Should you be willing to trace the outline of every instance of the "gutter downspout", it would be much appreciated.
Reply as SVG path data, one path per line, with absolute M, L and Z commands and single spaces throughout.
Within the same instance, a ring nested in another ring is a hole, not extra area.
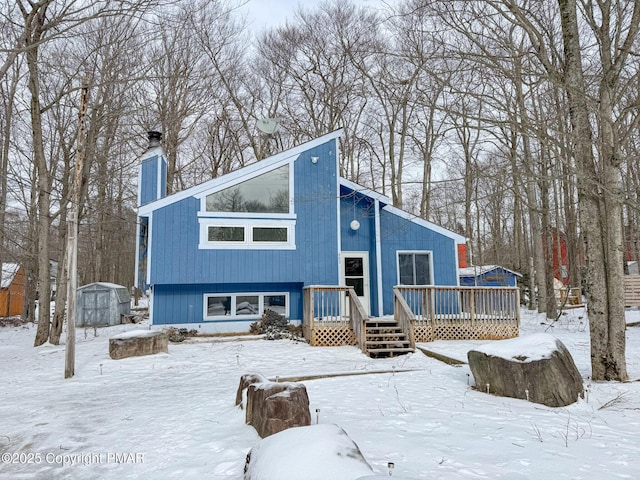
M 380 216 L 380 203 L 378 199 L 374 199 L 375 221 L 374 227 L 375 233 L 376 257 L 376 270 L 377 290 L 377 294 L 378 316 L 383 316 L 384 312 L 383 307 L 383 292 L 382 277 L 381 254 Z

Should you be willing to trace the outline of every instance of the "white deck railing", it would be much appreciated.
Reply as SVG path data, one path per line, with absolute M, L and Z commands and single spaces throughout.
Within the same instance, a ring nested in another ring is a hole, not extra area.
M 303 328 L 306 338 L 310 338 L 312 332 L 316 329 L 324 327 L 339 328 L 352 328 L 358 346 L 366 353 L 365 334 L 365 326 L 368 316 L 352 287 L 342 286 L 310 286 L 304 288 L 304 305 Z
M 394 291 L 396 297 L 400 296 L 406 302 L 406 306 L 411 313 L 416 325 L 428 324 L 434 327 L 441 324 L 513 323 L 519 326 L 520 320 L 519 289 L 515 287 L 491 287 L 431 286 L 395 286 Z M 396 308 L 396 319 L 407 317 L 407 313 Z

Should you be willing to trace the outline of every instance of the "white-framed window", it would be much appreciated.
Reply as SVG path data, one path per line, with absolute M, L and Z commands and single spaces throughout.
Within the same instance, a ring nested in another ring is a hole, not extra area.
M 234 185 L 217 190 L 201 197 L 201 216 L 212 214 L 223 217 L 252 217 L 275 218 L 289 217 L 294 214 L 292 165 L 286 164 Z
M 433 278 L 432 251 L 397 251 L 397 263 L 398 285 L 433 285 Z
M 200 234 L 199 249 L 295 249 L 295 220 L 241 219 L 229 219 L 199 218 L 200 226 Z
M 226 293 L 204 294 L 204 320 L 241 320 L 245 319 L 249 320 L 260 318 L 266 309 L 270 309 L 287 318 L 289 317 L 289 292 L 260 292 L 256 293 Z
M 296 215 L 294 211 L 294 196 L 293 163 L 291 162 L 230 186 L 221 186 L 216 190 L 204 192 L 198 196 L 200 200 L 200 209 L 198 213 L 198 219 L 200 227 L 199 240 L 199 249 L 237 249 L 292 250 L 296 249 L 295 236 Z

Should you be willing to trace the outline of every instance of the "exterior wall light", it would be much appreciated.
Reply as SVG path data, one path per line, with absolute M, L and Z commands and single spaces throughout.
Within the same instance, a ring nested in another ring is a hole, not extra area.
M 352 220 L 350 224 L 350 228 L 354 231 L 355 231 L 359 230 L 360 226 L 360 222 L 359 221 L 354 219 L 355 220 Z
M 318 162 L 319 158 L 320 157 L 314 156 L 311 157 L 311 161 L 314 165 L 315 164 Z

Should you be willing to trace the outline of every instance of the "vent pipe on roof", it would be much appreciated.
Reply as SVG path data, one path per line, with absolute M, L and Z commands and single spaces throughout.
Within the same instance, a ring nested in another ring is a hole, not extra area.
M 148 136 L 149 144 L 148 149 L 151 149 L 160 146 L 160 142 L 162 137 L 162 133 L 157 131 L 150 131 L 148 132 Z

